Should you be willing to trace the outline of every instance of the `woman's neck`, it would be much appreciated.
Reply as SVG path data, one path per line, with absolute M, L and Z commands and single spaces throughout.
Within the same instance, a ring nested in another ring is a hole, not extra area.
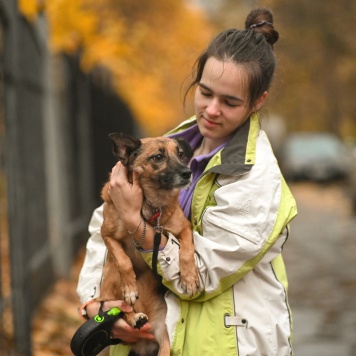
M 206 138 L 204 136 L 200 144 L 196 149 L 194 153 L 194 156 L 199 156 L 208 154 L 214 150 L 228 140 L 230 138 L 226 138 L 219 140 Z

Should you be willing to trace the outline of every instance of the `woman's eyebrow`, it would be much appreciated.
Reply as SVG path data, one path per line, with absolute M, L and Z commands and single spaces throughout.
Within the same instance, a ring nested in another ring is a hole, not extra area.
M 207 91 L 212 91 L 209 87 L 204 84 L 200 82 L 197 84 L 204 89 L 209 90 Z
M 222 94 L 224 95 L 220 95 L 223 97 L 230 100 L 234 100 L 236 101 L 243 102 L 244 100 L 238 97 L 226 94 Z M 199 84 L 198 82 L 198 86 L 200 86 L 202 88 L 211 92 L 213 92 L 213 90 L 206 85 L 200 82 Z

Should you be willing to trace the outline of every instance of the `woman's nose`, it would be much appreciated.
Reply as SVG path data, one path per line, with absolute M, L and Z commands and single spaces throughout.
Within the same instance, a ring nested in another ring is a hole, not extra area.
M 220 106 L 218 100 L 214 99 L 213 98 L 206 108 L 206 112 L 207 112 L 209 116 L 219 116 L 221 114 L 220 110 Z

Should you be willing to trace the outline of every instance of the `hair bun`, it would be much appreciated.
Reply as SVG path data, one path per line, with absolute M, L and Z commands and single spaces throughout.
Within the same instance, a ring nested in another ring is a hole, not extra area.
M 251 11 L 247 17 L 245 23 L 245 29 L 250 29 L 263 34 L 266 40 L 271 46 L 278 41 L 279 35 L 278 31 L 275 30 L 273 24 L 273 16 L 270 10 L 263 8 L 258 8 Z

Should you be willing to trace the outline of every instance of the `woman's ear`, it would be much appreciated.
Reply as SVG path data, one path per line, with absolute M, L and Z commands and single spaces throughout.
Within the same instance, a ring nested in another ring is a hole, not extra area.
M 253 108 L 253 111 L 258 111 L 264 104 L 267 99 L 268 95 L 268 93 L 269 92 L 265 91 L 264 92 L 259 99 L 257 99 Z

